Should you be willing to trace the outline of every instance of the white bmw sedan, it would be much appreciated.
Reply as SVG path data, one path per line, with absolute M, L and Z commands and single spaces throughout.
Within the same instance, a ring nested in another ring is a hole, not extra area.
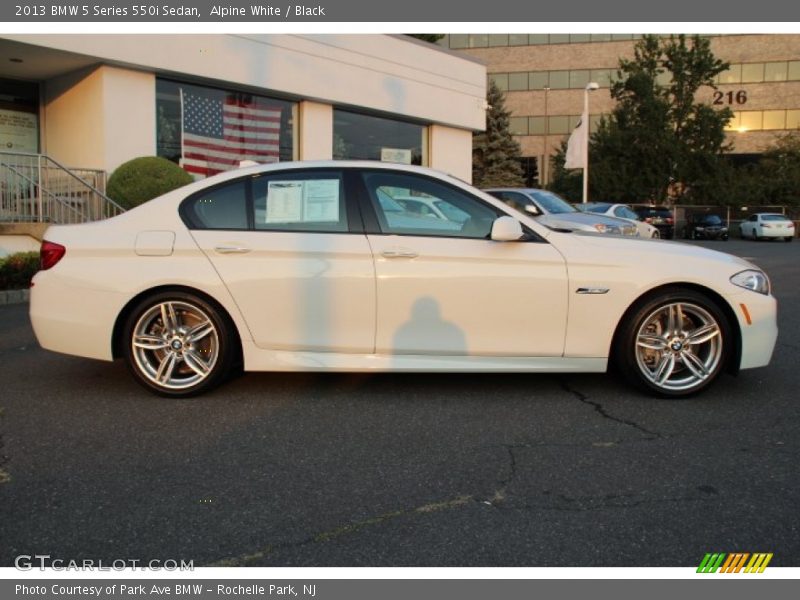
M 372 162 L 327 162 L 268 164 L 231 171 L 185 186 L 108 221 L 48 228 L 42 247 L 42 269 L 34 279 L 29 312 L 38 340 L 46 349 L 102 360 L 125 359 L 137 381 L 154 393 L 179 398 L 207 391 L 240 367 L 252 371 L 539 372 L 603 372 L 612 360 L 632 383 L 655 395 L 680 398 L 708 387 L 720 374 L 768 365 L 776 339 L 776 305 L 767 276 L 754 265 L 732 256 L 689 245 L 611 236 L 557 232 L 457 179 L 429 169 Z M 444 215 L 459 215 L 452 220 L 426 218 L 406 211 L 393 198 L 425 197 L 447 205 Z

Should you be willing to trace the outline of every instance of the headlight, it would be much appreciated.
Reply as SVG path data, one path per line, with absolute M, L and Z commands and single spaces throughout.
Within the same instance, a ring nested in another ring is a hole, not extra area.
M 601 233 L 614 234 L 619 234 L 620 232 L 619 228 L 615 226 L 611 225 L 607 225 L 602 223 L 597 223 L 593 225 L 597 231 Z
M 746 270 L 733 275 L 730 279 L 731 283 L 737 286 L 757 292 L 765 295 L 770 293 L 770 283 L 768 278 L 765 273 L 757 270 Z

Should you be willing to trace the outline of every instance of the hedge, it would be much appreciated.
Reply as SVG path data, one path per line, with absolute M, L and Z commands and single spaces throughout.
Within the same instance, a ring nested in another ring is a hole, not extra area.
M 163 194 L 193 182 L 192 176 L 174 163 L 164 158 L 158 157 L 139 157 L 122 164 L 113 172 L 108 181 L 106 192 L 109 197 L 126 209 L 132 208 Z
M 4 258 L 0 258 L 0 290 L 5 290 L 26 289 L 30 287 L 31 279 L 39 269 L 40 261 L 38 252 L 20 252 L 8 256 Z

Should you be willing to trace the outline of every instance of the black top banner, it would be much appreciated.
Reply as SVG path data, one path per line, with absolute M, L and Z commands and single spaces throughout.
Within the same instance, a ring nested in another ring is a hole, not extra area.
M 452 23 L 523 22 L 592 22 L 612 24 L 616 22 L 700 22 L 704 23 L 733 22 L 747 23 L 751 30 L 753 23 L 800 22 L 800 3 L 788 3 L 783 0 L 762 0 L 757 3 L 741 0 L 728 0 L 723 3 L 692 0 L 676 0 L 654 3 L 637 0 L 573 0 L 569 2 L 502 0 L 468 3 L 456 0 L 433 2 L 429 0 L 404 0 L 400 2 L 377 2 L 373 0 L 310 0 L 297 3 L 293 0 L 280 0 L 261 2 L 254 0 L 229 0 L 224 3 L 216 3 L 212 0 L 159 0 L 92 0 L 85 2 L 40 0 L 3 3 L 0 7 L 0 22 L 269 22 L 419 22 Z

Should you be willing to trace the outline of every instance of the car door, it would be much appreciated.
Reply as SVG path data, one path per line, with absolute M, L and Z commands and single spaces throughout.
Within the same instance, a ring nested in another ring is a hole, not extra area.
M 371 353 L 374 348 L 375 320 L 375 282 L 372 254 L 357 214 L 358 209 L 348 204 L 344 174 L 339 170 L 314 169 L 272 172 L 211 188 L 189 198 L 182 206 L 182 213 L 200 247 L 215 267 L 242 313 L 256 345 L 264 349 L 353 353 Z
M 375 264 L 377 301 L 376 354 L 393 354 L 463 356 L 560 356 L 563 352 L 568 308 L 566 267 L 563 257 L 553 246 L 534 235 L 529 241 L 497 242 L 488 238 L 496 216 L 509 214 L 460 188 L 425 175 L 387 170 L 367 170 L 363 172 L 362 209 Z M 463 215 L 455 220 L 425 219 L 384 209 L 391 204 L 384 199 L 395 195 L 424 197 L 450 206 L 442 212 Z

